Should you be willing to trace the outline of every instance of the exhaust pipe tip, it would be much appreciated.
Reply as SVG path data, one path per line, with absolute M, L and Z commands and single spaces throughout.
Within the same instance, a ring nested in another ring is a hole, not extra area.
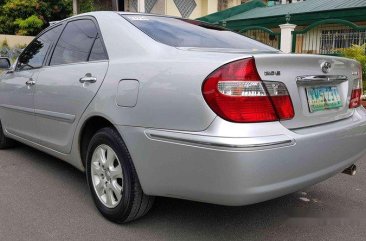
M 352 176 L 356 175 L 357 171 L 357 166 L 353 164 L 354 165 L 352 165 L 345 169 L 342 173 Z

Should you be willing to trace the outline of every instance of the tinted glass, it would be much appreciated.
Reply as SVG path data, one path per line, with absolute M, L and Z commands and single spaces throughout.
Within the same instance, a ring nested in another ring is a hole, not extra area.
M 41 67 L 48 51 L 52 44 L 56 39 L 59 35 L 60 30 L 61 31 L 62 25 L 55 27 L 48 31 L 43 34 L 29 45 L 23 52 L 20 56 L 19 59 L 17 69 L 19 70 L 37 68 Z
M 89 61 L 106 60 L 107 58 L 107 56 L 104 49 L 101 38 L 98 37 L 95 41 L 94 45 L 93 46 L 89 59 Z
M 51 60 L 51 65 L 66 64 L 72 63 L 83 62 L 87 61 L 92 47 L 97 36 L 98 32 L 96 27 L 92 20 L 76 20 L 68 23 L 59 40 L 57 44 Z
M 142 31 L 157 41 L 175 47 L 187 47 L 210 48 L 219 48 L 238 49 L 249 52 L 264 51 L 278 51 L 273 48 L 238 34 L 216 26 L 197 21 L 184 19 L 154 16 L 130 15 L 124 15 L 125 18 Z

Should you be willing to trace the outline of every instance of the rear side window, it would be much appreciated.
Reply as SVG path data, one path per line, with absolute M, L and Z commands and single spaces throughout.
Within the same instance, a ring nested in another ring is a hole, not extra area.
M 89 20 L 77 20 L 68 23 L 60 37 L 60 38 L 56 46 L 51 60 L 50 65 L 70 64 L 72 63 L 85 62 L 89 60 L 90 56 L 96 56 L 95 59 L 106 59 L 103 46 L 100 39 L 98 35 L 98 31 L 93 21 Z M 100 53 L 103 51 L 103 54 Z
M 186 47 L 209 48 L 217 48 L 238 49 L 249 52 L 264 51 L 278 51 L 278 50 L 238 34 L 216 26 L 193 20 L 175 18 L 169 17 L 134 15 L 123 15 L 123 17 L 152 38 L 159 42 L 175 47 Z
M 107 59 L 107 58 L 103 45 L 102 41 L 100 37 L 97 37 L 93 46 L 89 59 L 89 61 L 94 61 L 103 60 Z

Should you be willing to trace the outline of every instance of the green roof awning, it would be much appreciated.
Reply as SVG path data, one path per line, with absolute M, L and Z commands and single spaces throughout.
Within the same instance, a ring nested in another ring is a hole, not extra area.
M 219 21 L 226 21 L 226 27 L 233 30 L 239 30 L 249 26 L 259 26 L 271 28 L 275 27 L 286 22 L 285 17 L 288 13 L 291 15 L 291 23 L 302 26 L 309 25 L 317 21 L 328 19 L 341 19 L 356 22 L 366 21 L 366 0 L 305 0 L 307 1 L 297 3 L 276 5 L 271 7 L 261 6 L 257 6 L 245 11 L 234 14 L 227 18 L 220 19 Z M 201 18 L 203 22 L 210 15 Z M 218 15 L 224 11 L 216 13 Z M 254 1 L 248 3 L 253 3 Z

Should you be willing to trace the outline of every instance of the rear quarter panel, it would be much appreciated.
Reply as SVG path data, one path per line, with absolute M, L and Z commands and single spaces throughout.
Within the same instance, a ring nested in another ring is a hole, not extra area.
M 104 82 L 96 97 L 89 108 L 87 115 L 100 113 L 107 116 L 115 125 L 134 126 L 153 128 L 195 131 L 202 131 L 210 125 L 217 115 L 206 104 L 201 91 L 202 83 L 209 74 L 222 65 L 239 58 L 249 57 L 249 55 L 206 52 L 183 50 L 168 46 L 155 41 L 117 14 L 113 16 L 105 13 L 97 13 L 100 27 L 110 60 L 108 72 Z M 127 79 L 139 80 L 139 86 L 137 104 L 133 107 L 122 107 L 117 105 L 116 99 L 118 83 Z
M 223 64 L 237 56 L 228 56 L 223 54 L 203 53 L 194 53 L 187 51 L 174 49 L 168 54 L 158 54 L 150 56 L 121 58 L 110 62 L 109 70 L 105 80 L 94 102 L 94 107 L 95 111 L 102 111 L 108 114 L 115 124 L 119 125 L 138 126 L 149 128 L 170 129 L 192 131 L 201 131 L 207 128 L 212 122 L 216 116 L 206 103 L 203 97 L 201 89 L 205 79 L 210 73 Z M 119 81 L 134 79 L 139 81 L 139 86 L 137 103 L 135 107 L 121 107 L 116 104 L 117 90 Z

